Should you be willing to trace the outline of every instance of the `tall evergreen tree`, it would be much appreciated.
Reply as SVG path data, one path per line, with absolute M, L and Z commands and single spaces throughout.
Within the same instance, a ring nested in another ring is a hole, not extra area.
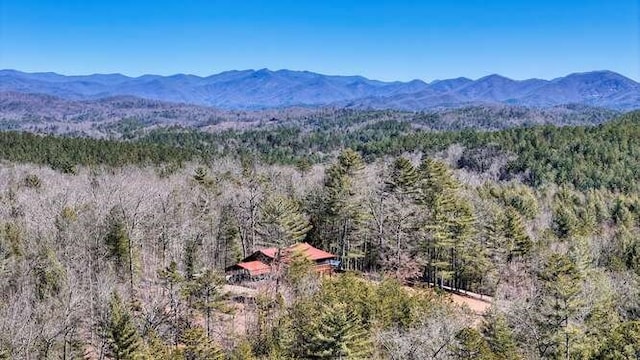
M 178 300 L 179 302 L 178 290 L 180 285 L 184 279 L 178 271 L 177 264 L 175 261 L 171 261 L 170 265 L 165 268 L 158 271 L 158 275 L 163 287 L 163 295 L 165 290 L 169 298 L 169 310 L 171 314 L 171 326 L 173 342 L 174 347 L 178 345 L 178 326 L 179 322 L 178 313 Z
M 600 353 L 597 355 L 597 359 L 608 360 L 636 359 L 640 358 L 640 321 L 630 321 L 620 324 L 609 336 L 604 346 L 600 349 Z
M 218 251 L 214 254 L 218 259 L 217 263 L 224 268 L 239 261 L 242 257 L 242 250 L 240 242 L 240 238 L 239 229 L 236 218 L 233 215 L 233 207 L 227 203 L 222 209 L 218 229 Z
M 65 270 L 58 261 L 54 252 L 49 249 L 42 247 L 39 252 L 38 256 L 33 266 L 36 297 L 41 301 L 50 296 L 54 297 L 58 295 L 62 287 L 62 282 L 65 275 Z
M 357 188 L 360 175 L 364 168 L 364 162 L 358 153 L 350 149 L 346 149 L 338 156 L 338 161 L 326 170 L 323 199 L 323 213 L 317 214 L 316 220 L 322 226 L 318 230 L 322 232 L 323 246 L 338 254 L 344 266 L 353 269 L 357 267 L 364 254 L 358 234 L 363 228 L 366 213 L 364 212 L 362 200 L 359 195 L 360 189 Z
M 429 236 L 423 248 L 427 255 L 428 265 L 426 274 L 428 279 L 436 282 L 442 287 L 446 281 L 450 286 L 457 288 L 461 285 L 461 275 L 466 271 L 462 268 L 465 258 L 465 253 L 470 247 L 468 243 L 474 234 L 475 218 L 470 203 L 460 196 L 460 185 L 451 172 L 444 163 L 427 158 L 422 163 L 419 169 L 420 177 L 417 203 L 427 208 L 430 212 L 431 216 L 425 227 Z
M 225 358 L 223 352 L 212 343 L 202 328 L 198 327 L 186 329 L 181 338 L 184 347 L 183 351 L 185 360 L 222 360 Z
M 305 352 L 304 357 L 311 359 L 366 359 L 371 352 L 371 343 L 368 332 L 360 325 L 359 320 L 353 311 L 349 310 L 347 304 L 339 303 L 329 306 L 323 307 L 321 314 L 310 330 L 310 336 L 307 344 L 304 344 Z
M 503 229 L 504 235 L 509 242 L 508 262 L 517 257 L 522 257 L 527 255 L 530 251 L 532 247 L 532 242 L 526 231 L 521 215 L 512 208 L 508 208 L 505 213 L 505 223 Z
M 108 311 L 102 326 L 106 348 L 105 349 L 108 357 L 115 360 L 129 360 L 136 359 L 139 354 L 141 346 L 141 340 L 135 325 L 130 311 L 123 302 L 120 296 L 117 292 L 113 292 L 108 305 Z
M 394 161 L 389 178 L 385 184 L 385 191 L 391 193 L 395 193 L 411 195 L 417 192 L 417 186 L 420 176 L 417 170 L 409 160 L 404 157 L 399 157 Z
M 537 274 L 540 281 L 540 292 L 535 302 L 537 313 L 536 324 L 539 330 L 538 349 L 540 357 L 555 357 L 570 358 L 572 335 L 571 327 L 578 310 L 582 307 L 579 295 L 582 289 L 582 275 L 573 260 L 567 256 L 559 254 L 552 254 Z
M 494 360 L 496 359 L 490 348 L 488 343 L 482 336 L 479 331 L 473 328 L 465 328 L 458 332 L 455 337 L 457 343 L 452 346 L 451 352 L 454 359 L 462 359 Z
M 266 199 L 260 207 L 260 213 L 257 231 L 260 237 L 260 246 L 275 246 L 278 248 L 283 248 L 304 240 L 307 234 L 311 229 L 311 225 L 309 221 L 301 211 L 296 201 L 291 198 L 275 195 Z
M 224 282 L 224 278 L 212 270 L 206 269 L 200 273 L 194 275 L 193 279 L 186 283 L 183 290 L 184 294 L 189 300 L 190 306 L 197 310 L 201 311 L 205 315 L 206 331 L 207 338 L 211 336 L 211 321 L 214 311 L 226 310 L 225 300 L 226 296 L 222 289 Z
M 129 250 L 130 246 L 130 239 L 124 216 L 122 209 L 118 207 L 111 208 L 111 210 L 107 219 L 107 232 L 105 238 L 105 243 L 107 247 L 109 255 L 115 262 L 119 268 L 124 269 L 128 266 L 131 259 Z
M 482 329 L 483 336 L 487 339 L 488 344 L 496 359 L 505 360 L 516 360 L 520 357 L 517 351 L 517 344 L 510 328 L 504 316 L 496 311 L 493 311 L 488 314 L 489 315 Z

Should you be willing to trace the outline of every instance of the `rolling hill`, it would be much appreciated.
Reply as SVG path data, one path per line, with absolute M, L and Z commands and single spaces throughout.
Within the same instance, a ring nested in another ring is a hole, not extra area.
M 481 104 L 505 104 L 540 107 L 547 107 L 564 104 L 578 104 L 624 110 L 640 108 L 640 84 L 619 74 L 608 71 L 577 73 L 551 80 L 532 79 L 526 80 L 514 80 L 498 75 L 491 75 L 475 80 L 460 78 L 435 81 L 428 83 L 418 80 L 407 82 L 385 82 L 372 80 L 359 76 L 332 76 L 303 71 L 261 69 L 255 70 L 229 71 L 207 77 L 179 74 L 170 76 L 148 75 L 137 77 L 129 77 L 119 74 L 99 74 L 79 76 L 68 76 L 52 73 L 27 73 L 14 70 L 0 70 L 0 91 L 7 92 L 34 93 L 51 95 L 69 100 L 90 100 L 118 96 L 134 96 L 147 99 L 216 107 L 228 109 L 254 109 L 296 106 L 328 106 L 382 109 L 421 110 L 439 107 L 456 107 Z

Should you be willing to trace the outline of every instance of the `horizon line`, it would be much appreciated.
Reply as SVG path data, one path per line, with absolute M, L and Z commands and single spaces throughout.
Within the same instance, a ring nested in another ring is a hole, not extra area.
M 89 74 L 72 74 L 53 71 L 25 71 L 12 68 L 8 68 L 0 69 L 0 71 L 10 71 L 33 75 L 38 74 L 51 74 L 69 77 L 85 77 L 101 75 L 122 76 L 132 79 L 137 79 L 147 76 L 170 77 L 183 75 L 184 76 L 191 76 L 203 79 L 210 77 L 232 72 L 253 72 L 266 71 L 275 73 L 284 71 L 302 73 L 308 73 L 325 76 L 338 77 L 359 77 L 367 80 L 388 83 L 400 82 L 401 83 L 408 83 L 416 81 L 420 81 L 429 84 L 440 81 L 459 79 L 467 79 L 472 81 L 476 81 L 493 76 L 499 76 L 514 81 L 521 81 L 536 80 L 551 81 L 573 75 L 596 73 L 613 73 L 619 75 L 640 84 L 640 79 L 635 79 L 616 71 L 605 69 L 572 72 L 567 74 L 549 79 L 535 77 L 516 79 L 497 73 L 493 73 L 476 78 L 464 76 L 460 76 L 449 78 L 439 78 L 429 81 L 424 79 L 416 78 L 409 80 L 382 80 L 358 74 L 329 74 L 307 70 L 296 70 L 284 68 L 273 70 L 265 67 L 257 69 L 235 69 L 225 70 L 207 75 L 199 75 L 191 73 L 182 73 L 162 74 L 146 73 L 139 75 L 130 75 L 119 72 L 105 72 L 103 73 L 97 72 Z

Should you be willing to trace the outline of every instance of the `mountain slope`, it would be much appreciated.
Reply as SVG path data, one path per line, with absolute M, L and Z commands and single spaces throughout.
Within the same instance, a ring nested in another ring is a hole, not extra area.
M 179 74 L 170 76 L 148 75 L 133 78 L 118 74 L 98 74 L 82 76 L 66 76 L 53 73 L 25 73 L 13 70 L 0 70 L 0 92 L 40 93 L 72 100 L 87 100 L 126 95 L 149 99 L 218 107 L 230 109 L 251 109 L 296 106 L 316 106 L 331 105 L 361 108 L 384 108 L 408 110 L 420 110 L 438 107 L 457 107 L 472 104 L 500 103 L 545 107 L 571 103 L 619 109 L 629 109 L 640 108 L 640 84 L 619 74 L 608 71 L 577 73 L 551 80 L 532 79 L 517 81 L 496 74 L 473 80 L 462 78 L 435 81 L 428 84 L 419 80 L 407 82 L 385 82 L 372 80 L 359 76 L 332 76 L 303 71 L 261 69 L 255 70 L 229 71 L 207 77 Z
M 550 107 L 542 109 L 500 104 L 487 104 L 454 108 L 441 108 L 418 112 L 363 110 L 359 109 L 312 107 L 291 107 L 283 109 L 267 109 L 256 111 L 225 110 L 188 104 L 166 102 L 126 96 L 111 97 L 93 100 L 68 100 L 48 95 L 11 92 L 0 92 L 0 130 L 19 130 L 49 133 L 81 135 L 97 137 L 120 136 L 127 137 L 153 129 L 177 126 L 181 128 L 196 128 L 207 131 L 234 129 L 250 129 L 279 127 L 284 126 L 306 131 L 314 131 L 320 128 L 344 132 L 350 128 L 357 128 L 381 122 L 401 123 L 423 129 L 436 130 L 454 130 L 467 128 L 489 130 L 495 130 L 518 126 L 527 126 L 543 124 L 566 125 L 591 125 L 608 121 L 619 113 L 612 110 L 579 105 Z

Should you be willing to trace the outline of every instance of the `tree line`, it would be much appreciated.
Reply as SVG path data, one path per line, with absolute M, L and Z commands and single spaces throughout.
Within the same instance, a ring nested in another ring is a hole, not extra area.
M 3 142 L 20 137 L 19 148 L 1 147 L 7 161 L 0 166 L 0 358 L 213 359 L 366 358 L 409 359 L 632 358 L 640 353 L 640 198 L 637 184 L 638 115 L 634 114 L 594 128 L 531 128 L 492 133 L 400 134 L 385 140 L 390 144 L 433 135 L 433 151 L 420 154 L 418 146 L 398 154 L 390 152 L 368 158 L 366 152 L 346 148 L 320 162 L 270 163 L 257 156 L 219 156 L 197 159 L 187 156 L 174 164 L 131 156 L 140 149 L 188 151 L 189 147 L 146 143 L 102 141 L 6 133 Z M 301 240 L 338 255 L 344 274 L 319 279 L 305 260 L 296 256 L 290 266 L 280 268 L 261 289 L 258 282 L 250 295 L 230 292 L 225 286 L 223 269 L 266 245 L 283 248 Z M 443 286 L 493 297 L 491 311 L 481 316 L 456 308 L 441 290 Z M 51 166 L 37 150 L 81 158 L 70 171 Z M 528 168 L 511 171 L 523 159 Z M 100 151 L 114 153 L 101 161 Z M 609 167 L 621 172 L 615 181 Z

